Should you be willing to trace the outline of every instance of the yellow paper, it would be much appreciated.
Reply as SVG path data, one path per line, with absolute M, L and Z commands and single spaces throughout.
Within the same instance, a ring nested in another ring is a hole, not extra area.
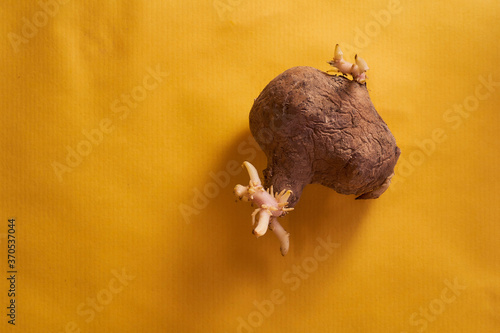
M 499 1 L 263 1 L 234 0 L 184 1 L 94 1 L 42 0 L 38 1 L 5 1 L 1 6 L 0 106 L 1 188 L 0 194 L 1 332 L 493 332 L 500 332 L 500 254 L 499 157 L 500 47 Z M 378 200 L 358 201 L 317 185 L 307 186 L 296 209 L 281 221 L 291 235 L 290 252 L 283 258 L 273 234 L 256 239 L 251 233 L 251 206 L 234 202 L 233 185 L 249 182 L 240 164 L 247 159 L 261 172 L 266 166 L 266 158 L 249 133 L 248 114 L 253 102 L 271 79 L 292 66 L 305 65 L 327 71 L 338 42 L 348 62 L 357 54 L 369 64 L 367 85 L 374 105 L 394 135 L 402 152 L 391 188 Z M 15 325 L 9 322 L 11 300 L 15 300 Z M 15 243 L 14 260 L 8 257 L 8 246 Z M 12 282 L 16 296 L 9 296 Z

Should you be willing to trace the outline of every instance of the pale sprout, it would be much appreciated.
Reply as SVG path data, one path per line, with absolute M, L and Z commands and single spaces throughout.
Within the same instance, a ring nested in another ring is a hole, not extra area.
M 343 59 L 343 53 L 340 48 L 338 43 L 336 44 L 334 56 L 333 60 L 328 62 L 331 66 L 335 67 L 338 71 L 344 74 L 348 74 L 352 75 L 353 79 L 360 83 L 365 83 L 367 77 L 366 72 L 369 68 L 365 60 L 360 57 L 356 54 L 355 57 L 355 64 L 349 63 Z
M 287 254 L 289 247 L 289 234 L 280 224 L 277 220 L 277 218 L 284 215 L 294 208 L 287 208 L 288 203 L 288 199 L 292 193 L 290 190 L 283 190 L 279 193 L 274 193 L 272 185 L 268 190 L 263 187 L 256 168 L 250 162 L 244 162 L 243 165 L 247 169 L 250 179 L 248 186 L 236 185 L 234 189 L 235 195 L 243 201 L 248 201 L 253 203 L 257 207 L 252 214 L 252 226 L 257 219 L 257 224 L 253 230 L 253 234 L 257 237 L 264 235 L 269 227 L 280 240 L 280 248 L 282 256 Z

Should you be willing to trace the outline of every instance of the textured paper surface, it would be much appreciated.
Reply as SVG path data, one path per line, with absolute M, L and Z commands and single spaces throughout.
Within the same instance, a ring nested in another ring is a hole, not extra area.
M 499 114 L 500 90 L 499 1 L 262 1 L 233 0 L 201 1 L 39 1 L 6 1 L 1 5 L 0 106 L 1 184 L 0 199 L 1 332 L 500 332 Z M 232 187 L 249 179 L 238 166 L 247 159 L 262 171 L 266 159 L 249 136 L 248 114 L 254 99 L 271 79 L 292 66 L 305 65 L 327 70 L 336 42 L 341 44 L 348 61 L 358 52 L 370 66 L 368 86 L 373 103 L 394 134 L 402 153 L 391 189 L 379 199 L 361 202 L 319 186 L 308 186 L 295 210 L 281 222 L 291 234 L 291 248 L 287 257 L 280 257 L 278 241 L 270 234 L 256 240 L 251 233 L 250 205 L 234 202 Z M 16 220 L 15 326 L 9 324 L 8 223 L 10 217 Z

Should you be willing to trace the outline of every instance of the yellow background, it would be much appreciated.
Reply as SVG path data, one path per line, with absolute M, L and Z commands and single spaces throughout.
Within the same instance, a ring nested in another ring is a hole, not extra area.
M 7 324 L 8 280 L 0 283 L 1 332 L 236 332 L 242 320 L 253 325 L 239 331 L 276 332 L 500 332 L 499 110 L 500 94 L 499 2 L 494 0 L 416 1 L 271 1 L 267 0 L 175 1 L 72 1 L 59 5 L 45 19 L 36 1 L 4 1 L 1 5 L 0 122 L 1 165 L 0 216 L 1 276 L 7 276 L 6 248 L 7 218 L 17 218 L 17 315 L 15 328 Z M 254 99 L 271 79 L 292 66 L 309 65 L 326 71 L 336 43 L 342 44 L 348 61 L 358 52 L 370 66 L 368 85 L 373 103 L 394 134 L 402 153 L 392 188 L 378 200 L 358 201 L 317 185 L 308 186 L 295 210 L 281 222 L 291 234 L 291 250 L 284 258 L 273 234 L 255 240 L 251 233 L 250 205 L 233 200 L 232 186 L 249 181 L 242 171 L 217 185 L 212 176 L 248 159 L 261 171 L 266 165 L 265 156 L 249 140 L 248 114 Z M 155 67 L 168 74 L 134 108 L 114 110 L 112 103 L 154 81 L 146 78 Z M 68 147 L 89 153 L 59 177 L 53 163 L 67 164 Z M 315 254 L 319 237 L 340 244 L 323 262 Z M 89 149 L 84 133 L 99 129 L 108 120 L 111 129 Z M 307 279 L 292 272 L 295 265 L 308 267 Z M 98 297 L 103 303 L 92 315 L 88 301 Z M 281 295 L 280 304 L 268 306 L 273 291 Z M 454 293 L 446 288 L 448 283 L 458 283 L 465 288 Z M 120 283 L 113 274 L 125 271 L 129 279 Z M 208 191 L 212 197 L 203 202 L 196 191 Z M 35 34 L 24 26 L 35 21 L 39 25 Z M 457 113 L 452 106 L 465 104 L 469 111 Z M 497 84 L 489 87 L 479 85 L 488 78 Z M 260 316 L 256 304 L 268 304 Z M 25 38 L 18 46 L 12 34 Z

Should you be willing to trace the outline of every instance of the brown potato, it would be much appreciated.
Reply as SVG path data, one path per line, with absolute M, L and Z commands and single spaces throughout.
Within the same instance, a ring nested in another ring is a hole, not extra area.
M 294 207 L 306 185 L 312 183 L 318 183 L 331 188 L 342 194 L 356 194 L 358 199 L 376 199 L 387 189 L 400 153 L 394 137 L 385 123 L 374 108 L 365 85 L 340 76 L 333 76 L 311 67 L 294 67 L 280 74 L 267 85 L 256 100 L 250 112 L 250 128 L 253 135 L 267 156 L 268 164 L 264 172 L 264 188 L 274 185 L 274 191 L 291 190 L 292 194 L 288 201 L 290 207 Z

